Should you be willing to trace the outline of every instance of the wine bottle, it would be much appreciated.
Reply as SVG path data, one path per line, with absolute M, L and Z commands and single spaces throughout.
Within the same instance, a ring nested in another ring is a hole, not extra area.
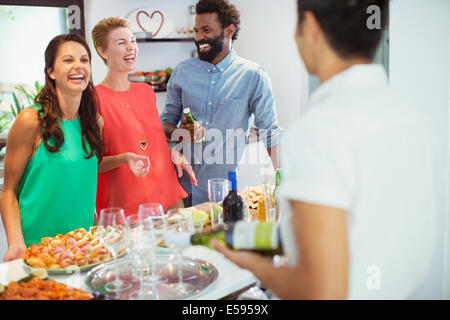
M 247 250 L 256 252 L 263 255 L 271 256 L 283 254 L 283 248 L 278 223 L 262 222 L 249 222 L 239 221 L 239 222 L 227 224 L 221 230 L 204 233 L 193 234 L 186 232 L 178 232 L 166 235 L 166 244 L 170 247 L 187 247 L 190 245 L 203 245 L 211 248 L 210 241 L 214 239 L 234 250 Z
M 237 190 L 237 182 L 236 171 L 229 171 L 229 179 L 231 183 L 231 189 L 228 194 L 223 201 L 223 219 L 224 223 L 236 222 L 243 219 L 244 215 L 244 207 L 242 198 L 238 195 Z

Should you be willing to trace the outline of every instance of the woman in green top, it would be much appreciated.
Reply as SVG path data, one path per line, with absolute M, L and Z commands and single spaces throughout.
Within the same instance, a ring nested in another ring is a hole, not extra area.
M 96 194 L 97 167 L 103 153 L 103 140 L 101 134 L 101 124 L 97 115 L 96 99 L 91 76 L 91 54 L 88 46 L 82 37 L 73 34 L 59 35 L 51 40 L 45 52 L 45 84 L 35 100 L 36 106 L 22 111 L 14 123 L 8 135 L 5 163 L 5 178 L 0 203 L 0 208 L 9 246 L 4 260 L 8 261 L 20 258 L 26 247 L 34 243 L 39 243 L 42 237 L 53 236 L 83 227 L 88 228 L 93 225 Z

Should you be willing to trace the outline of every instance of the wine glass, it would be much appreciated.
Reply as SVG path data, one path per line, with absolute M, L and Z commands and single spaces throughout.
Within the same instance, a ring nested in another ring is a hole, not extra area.
M 164 215 L 164 211 L 162 205 L 158 203 L 147 203 L 143 204 L 140 204 L 138 210 L 138 215 L 142 215 L 146 217 L 151 216 L 162 216 Z
M 113 292 L 120 292 L 129 289 L 132 284 L 128 281 L 120 279 L 119 270 L 117 259 L 118 255 L 126 250 L 129 244 L 129 238 L 126 218 L 122 208 L 112 207 L 100 210 L 99 225 L 104 227 L 100 229 L 99 235 L 100 243 L 113 255 L 115 267 L 114 266 L 115 274 L 115 280 L 110 282 L 106 283 L 105 287 L 106 291 Z
M 127 219 L 132 237 L 133 241 L 131 253 L 133 258 L 136 258 L 139 270 L 139 275 L 140 289 L 135 291 L 130 294 L 130 298 L 136 300 L 140 300 L 159 299 L 159 295 L 157 289 L 158 284 L 168 281 L 167 280 L 156 275 L 156 258 L 154 252 L 155 246 L 164 239 L 165 226 L 166 222 L 163 216 L 146 216 L 137 214 L 128 217 Z M 148 262 L 149 256 L 152 264 L 149 272 L 149 276 L 145 279 L 144 275 L 148 269 Z M 148 291 L 144 289 L 147 286 L 151 286 L 152 290 Z
M 136 214 L 127 217 L 130 237 L 131 241 L 130 254 L 133 261 L 133 270 L 137 269 L 139 273 L 139 278 L 140 288 L 134 291 L 129 295 L 130 299 L 137 300 L 145 300 L 153 298 L 152 293 L 145 290 L 144 285 L 144 275 L 146 270 L 148 269 L 147 258 L 149 251 L 149 242 L 151 238 L 151 225 L 145 222 L 145 217 Z
M 181 213 L 179 209 L 172 209 L 168 210 L 165 216 L 168 222 L 167 227 L 167 233 L 169 237 L 169 234 L 175 232 L 187 232 L 192 234 L 195 233 L 195 225 L 192 216 L 191 212 L 187 212 Z M 183 267 L 182 250 L 185 248 L 178 246 L 170 245 L 169 247 L 173 250 L 178 263 L 178 282 L 175 284 L 171 284 L 169 285 L 171 289 L 174 289 L 174 293 L 179 296 L 184 296 L 192 292 L 196 288 L 191 284 L 187 283 L 183 281 Z
M 208 199 L 210 203 L 214 203 L 216 206 L 210 205 L 210 212 L 211 226 L 214 231 L 219 226 L 223 224 L 223 215 L 222 211 L 217 212 L 216 209 L 219 205 L 224 199 L 227 195 L 229 191 L 229 182 L 227 179 L 219 178 L 214 178 L 212 179 L 208 179 Z
M 149 242 L 151 246 L 150 257 L 152 264 L 150 276 L 148 279 L 148 282 L 153 285 L 156 283 L 165 282 L 168 280 L 157 275 L 156 274 L 156 249 L 160 243 L 164 241 L 167 230 L 167 220 L 165 216 L 150 216 L 145 219 L 147 224 L 151 225 L 151 238 Z

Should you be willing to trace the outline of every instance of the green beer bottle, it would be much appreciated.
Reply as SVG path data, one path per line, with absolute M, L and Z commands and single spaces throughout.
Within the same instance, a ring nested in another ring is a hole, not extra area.
M 193 126 L 196 120 L 190 111 L 190 108 L 184 108 L 184 110 L 183 111 L 188 125 L 192 125 Z
M 279 201 L 278 195 L 280 184 L 281 186 L 281 170 L 279 167 L 276 171 L 276 176 L 275 187 L 273 193 L 273 198 L 275 202 L 276 212 L 276 220 L 278 220 L 280 216 Z
M 192 131 L 193 130 L 195 130 L 195 124 L 200 122 L 191 114 L 190 108 L 184 108 L 183 111 L 184 114 L 186 119 L 186 124 L 193 127 Z M 205 141 L 204 136 L 203 138 L 196 140 L 194 140 L 194 143 L 202 143 Z

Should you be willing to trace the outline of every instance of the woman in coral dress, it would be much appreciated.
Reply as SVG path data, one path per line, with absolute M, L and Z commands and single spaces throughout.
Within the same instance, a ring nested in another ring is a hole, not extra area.
M 108 70 L 106 77 L 96 88 L 99 100 L 99 107 L 103 122 L 103 132 L 106 150 L 99 169 L 96 207 L 97 212 L 106 207 L 118 206 L 124 209 L 126 215 L 137 213 L 139 204 L 153 202 L 162 204 L 164 210 L 172 206 L 181 205 L 182 201 L 187 195 L 178 182 L 174 164 L 177 169 L 179 178 L 183 173 L 183 169 L 189 175 L 193 184 L 197 183 L 191 166 L 182 154 L 175 151 L 170 151 L 162 127 L 156 105 L 156 98 L 152 87 L 145 83 L 131 83 L 128 79 L 128 73 L 135 69 L 138 50 L 135 38 L 125 19 L 115 17 L 102 20 L 92 29 L 92 37 L 96 50 L 107 66 Z

